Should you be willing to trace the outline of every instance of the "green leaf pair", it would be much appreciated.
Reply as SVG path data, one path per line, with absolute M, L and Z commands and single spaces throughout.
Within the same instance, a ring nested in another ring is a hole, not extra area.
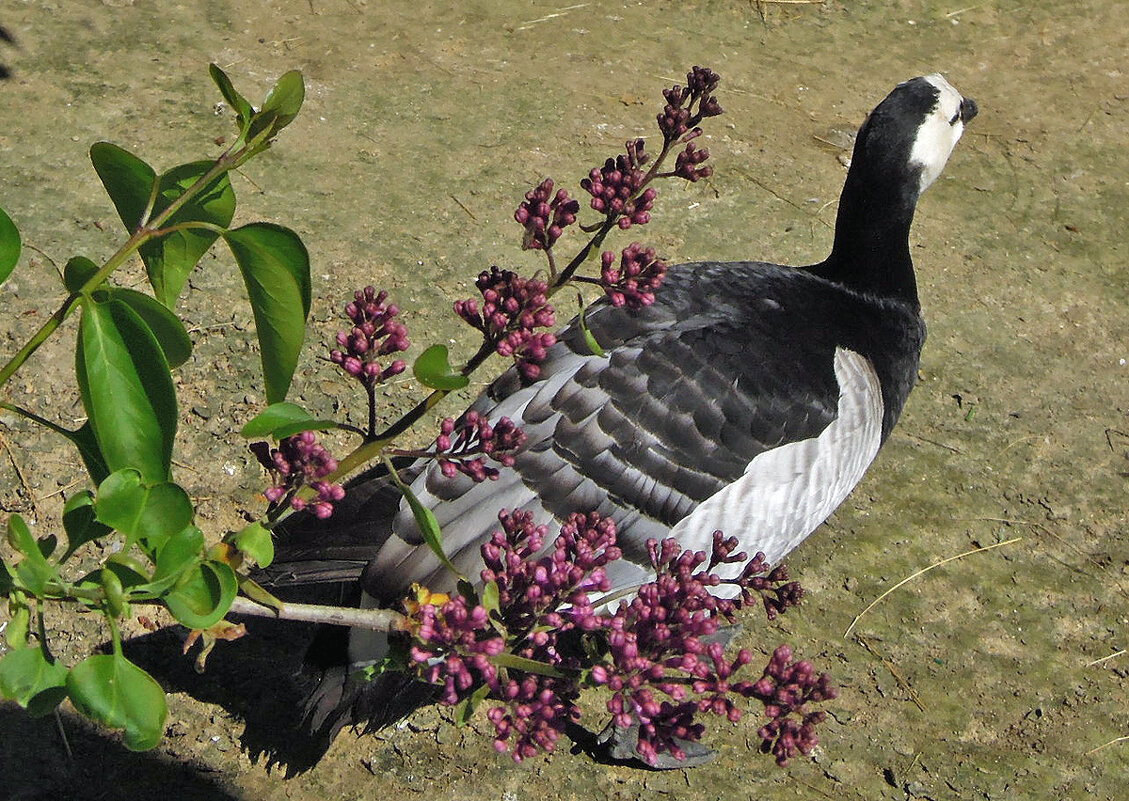
M 289 71 L 282 76 L 268 94 L 261 108 L 257 113 L 249 102 L 236 90 L 226 73 L 215 64 L 210 64 L 209 72 L 224 98 L 236 112 L 241 138 L 249 141 L 263 136 L 263 147 L 268 146 L 272 139 L 297 116 L 304 99 L 304 86 L 301 73 L 297 71 Z
M 231 222 L 236 206 L 236 198 L 226 173 L 220 173 L 162 224 L 162 228 L 172 228 L 190 223 L 205 224 L 181 228 L 142 244 L 139 250 L 157 299 L 168 308 L 173 308 L 190 272 L 219 236 L 219 229 L 225 229 Z M 183 164 L 157 176 L 153 168 L 141 159 L 118 146 L 107 142 L 98 142 L 91 147 L 91 160 L 128 233 L 134 234 L 139 227 L 158 217 L 189 188 L 213 170 L 214 162 L 202 161 Z

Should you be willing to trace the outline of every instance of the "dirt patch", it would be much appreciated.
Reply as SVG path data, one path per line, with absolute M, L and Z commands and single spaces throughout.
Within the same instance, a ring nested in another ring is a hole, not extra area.
M 787 263 L 817 260 L 829 248 L 845 133 L 900 79 L 938 70 L 982 108 L 942 177 L 920 204 L 912 240 L 930 332 L 917 387 L 902 422 L 863 485 L 790 562 L 811 593 L 806 606 L 772 632 L 751 624 L 744 646 L 768 648 L 784 639 L 831 670 L 843 688 L 816 759 L 780 769 L 753 753 L 756 719 L 715 727 L 708 738 L 721 758 L 693 771 L 658 774 L 601 765 L 568 750 L 518 766 L 494 753 L 480 725 L 455 731 L 431 708 L 376 736 L 343 735 L 319 765 L 288 780 L 263 732 L 283 732 L 294 700 L 287 682 L 304 632 L 255 624 L 250 639 L 220 648 L 204 678 L 190 672 L 171 633 L 139 641 L 132 651 L 173 689 L 169 736 L 155 753 L 136 755 L 69 714 L 61 720 L 75 757 L 68 758 L 53 720 L 29 722 L 16 707 L 0 707 L 0 768 L 6 797 L 315 799 L 411 796 L 430 798 L 823 798 L 1120 798 L 1129 768 L 1129 744 L 1103 745 L 1129 733 L 1128 656 L 1090 663 L 1126 647 L 1129 529 L 1125 504 L 1129 449 L 1129 263 L 1124 236 L 1129 205 L 1125 2 L 909 2 L 789 5 L 724 1 L 557 4 L 502 0 L 456 3 L 239 0 L 196 4 L 19 3 L 0 19 L 20 45 L 0 52 L 14 77 L 0 85 L 0 200 L 32 245 L 60 262 L 77 253 L 105 257 L 119 242 L 118 222 L 86 160 L 89 143 L 107 138 L 162 167 L 218 152 L 211 139 L 229 131 L 204 67 L 215 60 L 255 97 L 286 68 L 304 70 L 307 108 L 270 154 L 234 181 L 245 219 L 281 220 L 300 231 L 312 253 L 316 297 L 311 343 L 326 340 L 343 293 L 369 282 L 391 289 L 413 328 L 472 347 L 446 310 L 491 263 L 532 269 L 536 256 L 519 252 L 512 212 L 522 192 L 548 174 L 570 186 L 633 135 L 649 135 L 657 91 L 697 63 L 721 72 L 724 116 L 710 138 L 714 178 L 667 194 L 645 236 L 673 260 L 763 258 Z M 185 442 L 178 477 L 198 499 L 203 527 L 216 536 L 254 507 L 261 480 L 234 433 L 263 402 L 240 281 L 226 254 L 218 253 L 194 274 L 186 309 L 197 351 L 178 374 Z M 78 472 L 69 449 L 4 415 L 0 429 L 33 483 L 23 490 L 6 453 L 0 454 L 0 502 L 50 525 Z M 1 292 L 0 349 L 8 353 L 55 308 L 60 292 L 46 258 L 33 251 Z M 67 423 L 82 412 L 69 384 L 73 330 L 50 343 L 15 383 L 25 406 Z M 360 410 L 309 349 L 295 388 L 299 401 L 314 408 Z M 842 633 L 869 601 L 900 579 L 945 557 L 1018 536 L 1021 542 L 944 565 L 898 589 L 859 622 L 857 639 Z M 89 616 L 56 618 L 59 655 L 71 661 L 103 636 Z

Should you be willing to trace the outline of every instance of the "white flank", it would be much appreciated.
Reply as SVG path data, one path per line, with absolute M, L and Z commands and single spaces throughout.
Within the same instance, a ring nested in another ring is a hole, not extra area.
M 763 551 L 771 564 L 780 560 L 822 523 L 844 500 L 860 480 L 880 448 L 883 406 L 878 378 L 868 360 L 859 354 L 837 347 L 833 366 L 840 389 L 837 418 L 817 437 L 777 447 L 754 458 L 742 477 L 706 500 L 671 530 L 671 536 L 677 537 L 684 548 L 709 551 L 715 529 L 736 537 L 750 556 Z M 739 573 L 741 564 L 730 572 Z

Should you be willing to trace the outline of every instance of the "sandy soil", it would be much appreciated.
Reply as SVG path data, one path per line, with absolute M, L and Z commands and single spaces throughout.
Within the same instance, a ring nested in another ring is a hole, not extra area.
M 699 63 L 721 72 L 724 115 L 708 140 L 717 174 L 710 181 L 666 193 L 646 237 L 672 259 L 815 261 L 828 250 L 847 135 L 897 81 L 938 70 L 982 108 L 943 176 L 921 202 L 912 240 L 930 332 L 917 389 L 899 428 L 857 493 L 790 561 L 811 593 L 807 605 L 771 631 L 751 620 L 742 645 L 766 649 L 785 639 L 833 672 L 842 689 L 816 758 L 780 769 L 754 752 L 756 718 L 714 727 L 708 738 L 721 758 L 696 770 L 653 773 L 600 764 L 568 747 L 518 766 L 494 754 L 481 724 L 456 731 L 432 708 L 377 736 L 344 735 L 316 767 L 296 773 L 286 747 L 294 700 L 288 681 L 305 631 L 254 624 L 251 637 L 218 650 L 205 677 L 194 676 L 170 632 L 139 639 L 132 650 L 171 690 L 169 736 L 155 753 L 133 754 L 68 712 L 62 719 L 72 758 L 53 721 L 28 721 L 16 707 L 0 706 L 0 798 L 51 799 L 593 798 L 1122 799 L 1129 766 L 1127 672 L 1126 646 L 1129 528 L 1125 502 L 1129 464 L 1129 255 L 1126 251 L 1129 4 L 1118 0 L 941 2 L 592 2 L 291 0 L 172 3 L 20 1 L 0 7 L 0 21 L 19 42 L 0 51 L 13 77 L 0 85 L 0 200 L 33 247 L 1 294 L 0 353 L 11 353 L 62 297 L 46 257 L 107 256 L 120 240 L 119 223 L 88 164 L 87 147 L 100 138 L 122 144 L 161 168 L 219 152 L 212 139 L 230 133 L 205 67 L 215 60 L 254 98 L 287 68 L 305 72 L 308 104 L 274 150 L 235 179 L 243 219 L 279 220 L 301 232 L 313 257 L 316 300 L 311 343 L 327 339 L 343 294 L 370 282 L 393 290 L 415 331 L 473 346 L 445 310 L 490 263 L 533 268 L 510 215 L 522 192 L 548 174 L 569 185 L 635 135 L 649 135 L 657 92 Z M 227 254 L 216 251 L 194 275 L 185 309 L 197 350 L 178 375 L 184 437 L 177 476 L 198 498 L 202 525 L 216 537 L 256 506 L 260 477 L 234 433 L 263 403 L 239 278 Z M 0 505 L 51 525 L 78 473 L 70 451 L 7 415 L 0 419 Z M 42 350 L 13 385 L 23 404 L 69 424 L 82 411 L 69 382 L 73 327 Z M 361 409 L 310 350 L 294 390 L 299 401 L 327 411 Z M 74 661 L 104 636 L 88 615 L 56 614 L 57 652 Z M 843 636 L 855 615 L 899 580 L 951 556 L 1016 537 L 1018 542 L 941 566 L 897 589 Z

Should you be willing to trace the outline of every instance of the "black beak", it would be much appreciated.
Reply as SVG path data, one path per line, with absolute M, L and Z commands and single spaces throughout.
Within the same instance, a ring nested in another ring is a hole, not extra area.
M 970 98 L 963 98 L 961 102 L 959 112 L 962 123 L 966 124 L 978 114 L 978 108 L 976 102 Z

